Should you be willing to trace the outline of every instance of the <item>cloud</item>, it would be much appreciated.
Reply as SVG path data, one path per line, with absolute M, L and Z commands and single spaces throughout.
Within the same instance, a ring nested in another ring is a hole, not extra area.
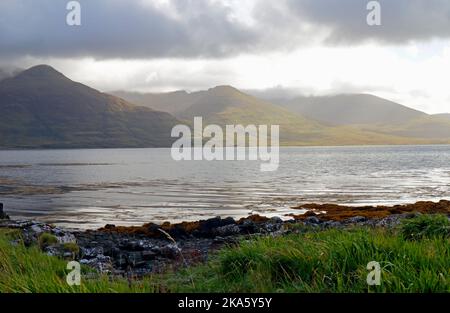
M 382 43 L 396 44 L 416 40 L 426 40 L 437 37 L 450 38 L 450 0 L 381 0 L 382 12 L 382 26 L 370 28 L 366 23 L 366 0 L 279 0 L 275 1 L 253 0 L 240 1 L 233 0 L 79 0 L 82 7 L 82 25 L 78 27 L 69 27 L 66 22 L 68 0 L 1 0 L 0 5 L 0 55 L 3 59 L 23 56 L 72 58 L 91 57 L 98 59 L 116 58 L 127 59 L 171 58 L 223 58 L 246 53 L 263 53 L 269 51 L 288 51 L 303 46 L 309 46 L 325 42 L 332 45 L 357 44 L 370 40 Z
M 368 26 L 366 20 L 368 12 L 366 7 L 369 0 L 329 0 L 325 1 L 309 0 L 298 1 L 294 0 L 285 0 L 286 5 L 290 8 L 293 14 L 316 27 L 327 29 L 329 33 L 326 40 L 330 44 L 354 44 L 369 41 L 375 41 L 380 43 L 401 44 L 413 41 L 418 41 L 450 37 L 450 0 L 379 0 L 381 7 L 381 26 Z
M 0 70 L 0 80 L 2 80 L 6 78 L 11 77 L 23 71 L 24 70 L 16 67 L 7 66 L 5 67 L 1 67 Z
M 255 36 L 252 29 L 234 20 L 231 9 L 218 1 L 193 1 L 177 0 L 169 2 L 170 6 L 160 5 L 161 1 L 100 0 L 81 0 L 82 25 L 69 27 L 66 23 L 66 8 L 67 0 L 42 0 L 38 1 L 22 0 L 1 0 L 0 5 L 0 54 L 4 57 L 8 56 L 67 57 L 125 58 L 190 57 L 218 57 L 235 53 L 246 48 L 254 42 Z

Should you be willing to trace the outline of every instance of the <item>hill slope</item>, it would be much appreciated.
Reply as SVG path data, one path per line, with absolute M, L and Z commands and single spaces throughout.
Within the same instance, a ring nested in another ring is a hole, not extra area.
M 304 116 L 298 112 L 294 112 L 288 108 L 279 106 L 244 93 L 230 86 L 220 86 L 204 91 L 188 93 L 182 91 L 162 94 L 114 93 L 128 99 L 149 107 L 168 111 L 181 120 L 191 122 L 195 116 L 202 116 L 206 123 L 223 125 L 230 124 L 257 124 L 280 125 L 280 142 L 284 145 L 341 145 L 364 144 L 389 144 L 424 143 L 422 139 L 409 138 L 357 127 L 352 125 L 327 125 L 316 120 Z
M 432 116 L 439 118 L 444 118 L 450 120 L 450 113 L 442 113 L 440 114 L 435 114 Z
M 341 94 L 343 95 L 310 97 L 299 97 L 280 103 L 281 106 L 293 112 L 297 112 L 305 116 L 330 125 L 347 125 L 370 124 L 379 124 L 400 123 L 409 121 L 409 120 L 426 116 L 426 114 L 391 101 L 371 95 L 365 94 Z
M 69 79 L 49 66 L 39 65 L 24 71 L 13 77 L 5 79 L 0 82 L 0 148 L 41 148 L 138 147 L 150 147 L 169 146 L 173 140 L 170 136 L 171 127 L 179 122 L 168 113 L 155 111 L 148 108 L 135 106 L 122 99 L 103 93 Z
M 425 113 L 388 100 L 371 95 L 365 94 L 341 94 L 343 95 L 308 97 L 297 97 L 293 99 L 287 100 L 280 99 L 276 102 L 282 107 L 294 113 L 298 113 L 327 125 L 342 126 L 350 126 L 365 131 L 392 136 L 403 137 L 406 144 L 410 139 L 418 140 L 428 143 L 445 143 L 450 142 L 450 114 L 429 115 Z

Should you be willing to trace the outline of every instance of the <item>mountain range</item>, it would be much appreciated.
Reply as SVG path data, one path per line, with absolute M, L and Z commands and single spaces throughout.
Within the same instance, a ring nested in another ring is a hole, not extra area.
M 160 147 L 170 145 L 171 141 L 170 132 L 173 125 L 178 124 L 178 120 L 168 113 L 160 112 L 144 107 L 137 106 L 117 97 L 103 93 L 84 85 L 73 81 L 49 66 L 40 65 L 21 72 L 15 76 L 0 80 L 0 147 L 5 148 L 102 148 L 125 147 Z
M 207 122 L 221 125 L 230 124 L 280 124 L 280 142 L 285 145 L 343 145 L 366 144 L 430 144 L 450 143 L 450 114 L 431 115 L 382 98 L 367 94 L 344 94 L 332 96 L 300 97 L 281 99 L 263 99 L 238 90 L 230 86 L 219 86 L 208 90 L 189 93 L 185 91 L 178 91 L 166 93 L 142 93 L 118 91 L 112 93 L 140 105 L 171 113 L 177 118 L 188 122 L 192 120 L 194 116 L 202 116 Z
M 39 65 L 0 80 L 0 148 L 105 148 L 128 147 L 168 147 L 176 139 L 170 137 L 172 127 L 180 123 L 191 124 L 195 116 L 202 116 L 205 124 L 244 124 L 280 124 L 280 142 L 284 145 L 343 145 L 366 144 L 429 144 L 450 143 L 450 114 L 430 115 L 375 96 L 364 94 L 345 94 L 332 96 L 265 99 L 241 91 L 231 86 L 218 86 L 207 90 L 195 92 L 178 91 L 165 93 L 141 93 L 121 91 L 104 93 L 72 80 L 48 65 Z

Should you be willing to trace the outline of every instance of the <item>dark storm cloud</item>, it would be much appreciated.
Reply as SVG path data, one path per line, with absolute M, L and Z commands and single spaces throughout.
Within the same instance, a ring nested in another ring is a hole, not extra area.
M 233 54 L 239 49 L 245 50 L 247 46 L 252 44 L 255 36 L 250 29 L 246 29 L 229 18 L 230 10 L 218 2 L 172 0 L 172 12 L 164 12 L 148 3 L 144 5 L 142 1 L 118 0 L 80 0 L 82 8 L 82 26 L 69 27 L 66 23 L 66 6 L 69 0 L 0 0 L 0 56 L 14 56 L 21 55 L 66 57 L 87 56 L 102 58 L 118 57 L 123 58 L 141 58 L 175 56 L 185 57 L 202 56 L 219 56 Z M 181 18 L 176 18 L 167 13 L 178 13 Z
M 366 0 L 259 0 L 251 13 L 254 24 L 243 24 L 234 19 L 232 10 L 221 1 L 193 0 L 172 0 L 169 7 L 158 7 L 151 5 L 149 0 L 79 0 L 82 6 L 82 24 L 79 28 L 66 26 L 67 0 L 0 0 L 0 59 L 5 59 L 25 56 L 44 57 L 77 57 L 88 56 L 96 58 L 145 58 L 178 57 L 186 58 L 201 57 L 226 57 L 245 52 L 258 53 L 268 51 L 287 50 L 310 43 L 312 38 L 322 38 L 317 34 L 329 34 L 325 39 L 328 44 L 358 44 L 370 39 L 382 43 L 402 43 L 412 40 L 425 40 L 437 37 L 445 38 L 450 37 L 450 0 L 381 0 L 382 12 L 382 26 L 370 28 L 366 23 Z
M 329 28 L 330 32 L 326 42 L 334 44 L 353 44 L 371 40 L 383 43 L 390 43 L 399 44 L 415 40 L 426 40 L 434 38 L 450 38 L 450 1 L 446 0 L 379 0 L 381 7 L 381 25 L 368 27 L 366 20 L 368 0 L 326 0 L 322 1 L 312 0 L 286 0 L 287 5 L 295 15 L 316 26 Z

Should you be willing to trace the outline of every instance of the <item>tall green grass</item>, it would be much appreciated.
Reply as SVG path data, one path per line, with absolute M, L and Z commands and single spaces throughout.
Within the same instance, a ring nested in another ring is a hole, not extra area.
M 267 237 L 243 243 L 238 247 L 223 250 L 215 261 L 207 265 L 196 268 L 193 273 L 195 289 L 183 284 L 177 284 L 176 291 L 230 292 L 342 292 L 358 293 L 365 292 L 450 292 L 450 243 L 448 239 L 437 238 L 418 241 L 406 241 L 402 237 L 385 230 L 354 229 L 356 230 L 330 230 L 313 233 L 299 234 L 276 238 Z M 370 261 L 378 261 L 381 266 L 381 286 L 368 286 L 366 279 L 369 272 L 366 267 Z
M 82 282 L 80 286 L 69 286 L 66 281 L 66 276 L 71 271 L 66 269 L 67 261 L 43 254 L 38 246 L 27 248 L 20 243 L 12 244 L 10 240 L 17 236 L 17 233 L 1 231 L 0 234 L 0 293 L 89 293 L 106 292 L 110 293 L 123 292 L 154 292 L 159 291 L 159 284 L 154 280 L 150 278 L 140 281 L 133 281 L 130 286 L 128 281 L 124 279 L 112 279 L 103 275 L 95 275 L 95 279 L 86 279 L 82 277 Z M 86 275 L 90 272 L 92 275 L 92 270 L 82 267 L 82 274 Z
M 450 238 L 450 222 L 447 216 L 441 215 L 422 215 L 416 218 L 403 220 L 400 230 L 403 237 L 408 240 L 419 240 L 425 238 Z
M 242 241 L 239 245 L 222 249 L 217 255 L 212 256 L 208 263 L 188 268 L 178 272 L 161 275 L 154 275 L 143 280 L 128 281 L 124 279 L 112 279 L 105 276 L 98 276 L 94 279 L 83 279 L 81 286 L 70 287 L 65 281 L 67 273 L 65 261 L 44 255 L 38 247 L 27 248 L 20 244 L 11 245 L 11 234 L 0 233 L 0 292 L 212 292 L 398 292 L 450 292 L 450 238 L 439 234 L 446 229 L 442 216 L 433 216 L 425 220 L 421 217 L 406 222 L 398 229 L 373 229 L 369 228 L 335 229 L 321 231 L 296 229 L 297 233 L 279 237 L 263 237 Z M 369 271 L 366 267 L 371 260 L 381 264 L 381 286 L 368 286 L 366 281 Z M 412 238 L 407 234 L 416 234 L 418 229 L 434 230 Z

